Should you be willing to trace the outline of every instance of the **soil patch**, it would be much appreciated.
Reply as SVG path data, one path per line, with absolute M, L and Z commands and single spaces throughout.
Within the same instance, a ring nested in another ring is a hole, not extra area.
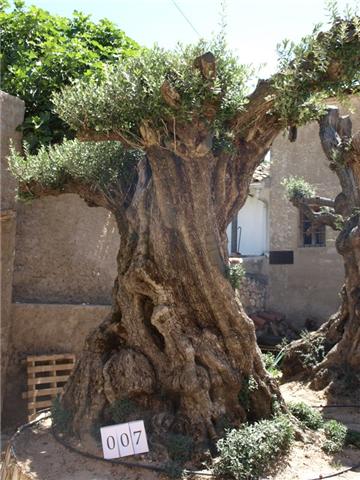
M 164 480 L 168 478 L 165 474 L 141 469 L 122 466 L 89 459 L 81 455 L 71 452 L 55 440 L 51 432 L 49 420 L 44 420 L 41 424 L 31 429 L 26 430 L 16 439 L 15 448 L 18 460 L 24 470 L 35 480 L 112 480 L 116 478 L 123 480 Z M 323 476 L 336 473 L 360 463 L 360 450 L 355 448 L 346 448 L 338 455 L 330 456 L 321 451 L 322 433 L 314 433 L 306 443 L 300 442 L 295 442 L 288 455 L 281 460 L 277 472 L 264 478 L 271 480 L 311 480 Z M 328 405 L 329 401 L 326 392 L 314 392 L 305 385 L 298 382 L 293 382 L 282 385 L 281 389 L 286 401 L 303 401 L 310 405 Z M 324 409 L 327 418 L 334 418 L 344 422 L 350 428 L 360 430 L 360 411 L 354 408 L 349 409 Z M 344 473 L 334 478 L 349 480 L 358 480 L 360 476 L 360 467 L 356 470 Z M 201 475 L 191 477 L 197 480 L 204 480 L 212 477 Z M 145 464 L 151 461 L 145 456 L 141 459 Z M 133 457 L 129 457 L 128 461 L 134 461 Z M 345 398 L 340 400 L 345 403 Z

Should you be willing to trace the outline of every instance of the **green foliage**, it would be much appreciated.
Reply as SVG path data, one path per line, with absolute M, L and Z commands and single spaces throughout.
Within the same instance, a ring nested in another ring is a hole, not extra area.
M 299 351 L 300 358 L 302 363 L 304 367 L 314 367 L 324 359 L 325 355 L 325 337 L 319 335 L 315 335 L 305 330 L 301 332 L 301 339 L 303 340 L 303 344 L 304 350 Z
M 282 375 L 280 368 L 279 370 L 279 365 L 284 356 L 284 351 L 280 351 L 276 356 L 272 353 L 271 352 L 263 353 L 262 355 L 262 359 L 264 363 L 266 371 L 270 374 L 271 377 L 276 378 L 280 378 Z
M 62 405 L 59 397 L 56 397 L 52 404 L 51 412 L 53 425 L 59 432 L 64 433 L 70 433 L 71 427 L 72 413 L 64 408 Z
M 164 470 L 167 476 L 171 478 L 178 479 L 182 478 L 183 476 L 183 469 L 177 462 L 169 461 L 171 462 L 167 462 L 164 466 Z
M 239 64 L 236 58 L 227 50 L 223 39 L 219 37 L 210 42 L 200 41 L 196 45 L 186 46 L 179 45 L 174 51 L 167 51 L 156 46 L 142 52 L 141 56 L 127 58 L 116 66 L 107 68 L 104 73 L 104 79 L 99 83 L 93 79 L 76 82 L 53 97 L 59 115 L 76 130 L 86 129 L 105 132 L 111 130 L 119 131 L 132 142 L 140 136 L 140 127 L 144 119 L 164 135 L 168 135 L 166 123 L 179 121 L 191 121 L 194 116 L 203 116 L 205 110 L 218 105 L 214 127 L 220 131 L 224 130 L 226 120 L 245 105 L 247 89 L 246 82 L 250 71 L 247 67 Z M 194 67 L 194 59 L 210 50 L 216 58 L 216 79 L 204 80 L 199 70 Z M 179 96 L 173 107 L 166 103 L 161 92 L 161 88 L 165 81 Z
M 240 404 L 243 406 L 246 411 L 249 411 L 250 407 L 250 396 L 251 392 L 253 392 L 258 389 L 258 384 L 255 378 L 251 375 L 249 376 L 245 375 L 242 384 L 241 389 L 238 396 Z
M 167 448 L 170 458 L 178 464 L 181 464 L 187 461 L 191 456 L 193 445 L 193 441 L 191 437 L 181 434 L 169 433 L 166 437 L 166 444 Z
M 234 264 L 231 264 L 225 267 L 225 275 L 226 277 L 229 281 L 234 290 L 240 288 L 241 283 L 246 273 L 246 271 L 242 265 L 238 263 Z
M 119 423 L 123 423 L 129 421 L 129 417 L 133 414 L 139 410 L 138 405 L 133 401 L 127 398 L 117 400 L 111 404 L 108 410 L 109 414 L 110 414 L 111 418 L 115 424 Z
M 322 448 L 326 453 L 331 454 L 337 453 L 342 450 L 345 444 L 347 433 L 347 427 L 344 425 L 334 420 L 330 420 L 324 424 L 324 431 L 326 438 L 322 446 Z
M 223 475 L 238 480 L 246 478 L 256 478 L 264 473 L 273 462 L 277 460 L 279 455 L 286 452 L 294 438 L 294 434 L 293 427 L 288 417 L 284 415 L 280 415 L 270 420 L 262 420 L 251 425 L 245 425 L 239 429 L 235 429 L 228 431 L 225 438 L 219 440 L 217 444 L 220 456 L 219 461 L 216 465 L 215 470 L 218 475 Z
M 302 425 L 309 428 L 313 430 L 317 430 L 323 426 L 323 419 L 321 414 L 316 410 L 310 407 L 302 402 L 292 402 L 288 404 L 289 411 L 300 421 Z
M 360 432 L 351 430 L 348 430 L 346 436 L 345 441 L 345 445 L 353 446 L 359 449 L 360 449 Z
M 142 154 L 138 151 L 125 151 L 121 144 L 114 142 L 80 142 L 76 140 L 69 140 L 50 148 L 42 147 L 36 155 L 31 155 L 25 147 L 26 157 L 22 157 L 12 148 L 9 163 L 11 171 L 19 181 L 28 184 L 32 182 L 39 182 L 43 187 L 60 188 L 66 183 L 69 178 L 89 184 L 105 191 L 116 182 L 120 182 L 122 186 L 130 182 L 134 173 L 134 169 Z M 30 201 L 33 197 L 30 191 L 21 194 L 21 198 Z
M 360 47 L 360 17 L 354 12 L 347 10 L 343 19 L 333 8 L 330 20 L 331 28 L 326 32 L 320 32 L 321 25 L 316 26 L 311 35 L 306 37 L 297 45 L 287 40 L 278 46 L 279 60 L 279 73 L 273 77 L 274 97 L 274 110 L 284 125 L 301 125 L 318 118 L 324 111 L 324 100 L 331 97 L 341 98 L 346 93 L 358 93 L 360 89 L 360 58 L 358 54 Z M 319 88 L 313 87 L 319 84 Z
M 297 199 L 313 197 L 315 196 L 315 190 L 312 185 L 311 185 L 302 178 L 294 176 L 290 176 L 289 178 L 283 180 L 281 183 L 285 188 L 288 199 Z
M 41 145 L 60 142 L 64 137 L 71 138 L 72 133 L 67 125 L 54 113 L 51 98 L 52 93 L 57 91 L 72 80 L 81 77 L 98 79 L 103 76 L 105 68 L 104 62 L 117 63 L 127 57 L 136 54 L 139 50 L 139 46 L 112 23 L 105 19 L 96 24 L 91 21 L 89 17 L 75 10 L 71 19 L 51 14 L 34 6 L 26 7 L 23 2 L 15 2 L 15 6 L 11 11 L 4 4 L 0 11 L 0 24 L 2 36 L 1 49 L 1 73 L 3 90 L 24 100 L 26 104 L 25 122 L 22 126 L 24 137 L 33 153 Z

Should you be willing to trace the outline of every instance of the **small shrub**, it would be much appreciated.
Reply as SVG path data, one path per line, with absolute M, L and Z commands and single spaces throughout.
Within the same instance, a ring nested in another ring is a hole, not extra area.
M 288 449 L 294 437 L 293 427 L 288 417 L 284 415 L 280 415 L 270 420 L 262 420 L 251 425 L 246 425 L 239 429 L 235 429 L 228 431 L 226 437 L 218 441 L 217 445 L 220 454 L 219 461 L 215 468 L 216 474 L 226 476 L 238 480 L 246 478 L 256 477 L 263 474 L 269 465 Z
M 322 446 L 322 448 L 326 453 L 331 454 L 337 453 L 342 450 L 345 444 L 347 433 L 347 427 L 340 423 L 335 420 L 330 420 L 324 424 L 324 431 L 326 438 Z
M 271 377 L 275 378 L 279 378 L 283 375 L 282 374 L 279 368 L 279 364 L 283 356 L 283 353 L 280 357 L 279 354 L 276 357 L 272 352 L 262 353 L 262 358 L 265 365 L 265 368 Z
M 323 426 L 323 420 L 322 416 L 319 412 L 302 402 L 297 403 L 289 403 L 288 407 L 291 413 L 300 421 L 302 425 L 309 428 L 313 430 L 317 430 Z
M 315 192 L 314 188 L 301 177 L 292 176 L 283 180 L 282 183 L 286 190 L 287 197 L 291 199 L 297 199 L 307 197 L 315 197 Z
M 299 351 L 301 361 L 304 367 L 311 367 L 315 366 L 323 360 L 325 356 L 325 337 L 321 336 L 316 336 L 305 330 L 302 331 L 300 336 L 303 341 L 304 351 Z
M 345 445 L 351 445 L 359 449 L 360 449 L 360 432 L 355 431 L 351 430 L 348 430 L 346 436 L 345 441 Z
M 244 376 L 241 389 L 238 396 L 240 404 L 243 406 L 246 411 L 249 411 L 250 405 L 250 393 L 258 389 L 258 384 L 255 378 L 251 375 L 249 376 Z
M 127 398 L 122 399 L 118 400 L 111 404 L 108 410 L 111 418 L 115 423 L 122 423 L 128 421 L 130 416 L 138 410 L 137 404 L 133 401 Z
M 246 272 L 244 268 L 241 264 L 231 264 L 225 268 L 225 275 L 226 277 L 229 281 L 234 290 L 239 288 L 241 284 L 241 282 L 244 277 Z
M 168 452 L 171 459 L 177 464 L 186 462 L 191 456 L 191 452 L 193 447 L 193 441 L 191 437 L 179 434 L 169 433 L 166 437 L 166 443 Z
M 164 470 L 167 476 L 171 478 L 179 479 L 182 478 L 183 473 L 183 469 L 178 463 L 172 461 L 168 462 L 164 465 Z
M 56 397 L 52 404 L 51 413 L 52 417 L 53 425 L 59 432 L 65 433 L 69 433 L 71 429 L 71 422 L 72 416 L 71 412 L 65 409 L 62 405 L 59 397 Z

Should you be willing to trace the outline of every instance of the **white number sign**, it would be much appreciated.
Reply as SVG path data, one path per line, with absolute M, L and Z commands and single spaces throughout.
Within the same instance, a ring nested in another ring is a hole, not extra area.
M 143 420 L 127 423 L 109 426 L 100 428 L 104 458 L 106 459 L 110 459 L 148 452 L 149 450 L 145 428 Z
M 111 426 L 103 427 L 100 429 L 104 456 L 105 459 L 110 459 L 119 458 L 120 454 L 118 446 L 116 424 Z
M 148 452 L 149 450 L 145 429 L 144 423 L 141 419 L 140 421 L 134 421 L 129 423 L 129 426 L 131 434 L 132 442 L 134 449 L 134 454 L 139 454 Z

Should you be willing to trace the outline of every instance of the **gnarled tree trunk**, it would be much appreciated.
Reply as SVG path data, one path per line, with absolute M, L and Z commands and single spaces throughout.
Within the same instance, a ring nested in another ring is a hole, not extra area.
M 320 137 L 324 151 L 330 163 L 330 168 L 337 174 L 342 191 L 333 202 L 319 197 L 292 199 L 293 204 L 304 211 L 316 224 L 324 224 L 340 232 L 336 241 L 336 247 L 344 262 L 345 282 L 341 292 L 341 305 L 338 312 L 334 315 L 305 341 L 300 339 L 291 344 L 284 359 L 283 370 L 285 376 L 289 377 L 305 370 L 314 388 L 321 389 L 333 382 L 333 386 L 338 389 L 344 380 L 347 388 L 360 388 L 360 213 L 360 131 L 351 136 L 351 122 L 349 117 L 340 117 L 337 108 L 330 108 L 327 115 L 320 120 Z M 303 358 L 308 352 L 309 342 L 324 342 L 326 356 L 323 360 L 311 368 L 304 365 Z M 326 210 L 318 210 L 322 205 L 326 205 Z
M 214 172 L 218 161 L 208 148 L 201 152 L 193 162 L 185 155 L 180 155 L 154 145 L 147 150 L 147 158 L 139 164 L 138 181 L 130 206 L 117 219 L 121 240 L 118 258 L 118 273 L 113 294 L 113 310 L 111 316 L 87 338 L 85 350 L 64 393 L 63 405 L 74 412 L 73 430 L 81 434 L 100 418 L 107 406 L 122 398 L 133 400 L 143 408 L 151 411 L 153 423 L 166 423 L 165 430 L 189 434 L 197 441 L 215 440 L 221 430 L 222 421 L 237 425 L 246 420 L 268 417 L 272 414 L 274 397 L 280 396 L 277 388 L 264 369 L 256 342 L 254 326 L 237 300 L 224 272 L 228 261 L 224 220 L 220 224 L 214 200 Z M 262 156 L 259 151 L 253 163 L 253 169 Z M 246 198 L 247 188 L 241 193 Z

